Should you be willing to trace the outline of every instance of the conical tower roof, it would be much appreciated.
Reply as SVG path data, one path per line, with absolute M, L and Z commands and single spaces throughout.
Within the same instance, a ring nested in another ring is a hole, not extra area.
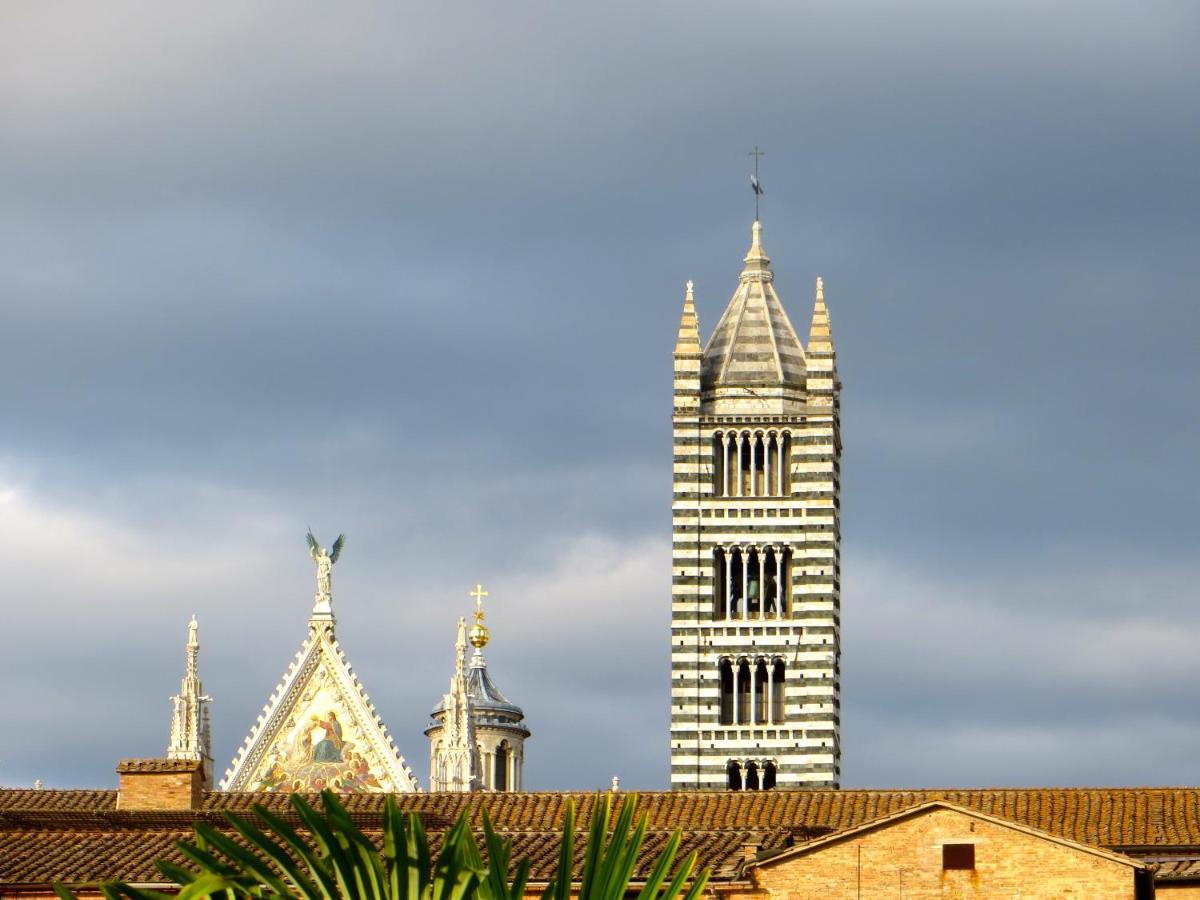
M 756 220 L 752 228 L 752 242 L 734 294 L 703 352 L 701 382 L 704 391 L 722 387 L 775 387 L 783 385 L 804 388 L 806 375 L 805 351 L 773 287 L 773 274 L 761 241 L 762 225 Z

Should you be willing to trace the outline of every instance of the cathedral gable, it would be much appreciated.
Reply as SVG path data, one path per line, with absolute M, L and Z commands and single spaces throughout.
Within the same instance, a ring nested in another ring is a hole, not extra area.
M 222 782 L 221 789 L 231 791 L 313 792 L 328 788 L 341 793 L 388 792 L 413 792 L 418 790 L 414 776 L 401 757 L 340 648 L 328 631 L 314 629 L 284 676 Z

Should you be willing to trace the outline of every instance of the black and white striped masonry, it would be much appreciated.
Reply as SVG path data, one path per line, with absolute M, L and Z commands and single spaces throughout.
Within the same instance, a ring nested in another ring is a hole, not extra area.
M 762 247 L 760 222 L 753 222 L 751 246 L 734 295 L 703 350 L 689 281 L 674 355 L 672 631 L 671 636 L 671 784 L 674 789 L 704 790 L 838 787 L 840 780 L 840 386 L 822 283 L 819 277 L 807 347 L 802 344 L 775 292 L 770 262 Z

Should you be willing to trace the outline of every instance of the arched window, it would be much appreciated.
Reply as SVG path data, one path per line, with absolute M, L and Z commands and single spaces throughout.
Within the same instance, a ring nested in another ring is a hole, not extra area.
M 719 665 L 719 690 L 720 694 L 719 721 L 721 725 L 730 725 L 734 723 L 734 701 L 733 672 L 731 663 L 729 659 L 721 659 Z
M 739 465 L 739 487 L 738 496 L 752 496 L 752 489 L 751 476 L 753 464 L 753 437 L 747 432 L 740 435 L 738 439 Z
M 775 496 L 779 494 L 779 447 L 778 436 L 776 432 L 769 432 L 764 439 L 766 446 L 766 487 L 765 494 L 769 496 Z
M 774 762 L 769 761 L 764 764 L 762 790 L 768 790 L 773 789 L 776 785 L 776 766 Z
M 767 661 L 760 659 L 755 662 L 753 717 L 755 724 L 767 724 L 769 711 L 767 705 L 769 690 L 768 680 L 770 676 Z
M 506 791 L 508 787 L 508 762 L 510 753 L 507 741 L 502 741 L 495 751 L 494 758 L 494 767 L 493 788 L 497 791 Z
M 730 760 L 727 765 L 727 789 L 734 791 L 739 791 L 743 789 L 741 767 L 739 763 L 735 760 Z
M 785 618 L 789 616 L 790 584 L 790 554 L 787 547 L 776 548 L 775 556 L 776 580 L 776 592 L 779 618 Z
M 730 598 L 728 610 L 728 618 L 735 618 L 744 617 L 743 595 L 743 586 L 746 555 L 741 548 L 735 548 L 730 552 L 728 561 L 729 575 L 727 582 Z
M 760 788 L 758 768 L 756 763 L 752 761 L 747 763 L 745 771 L 745 790 L 759 790 Z
M 723 548 L 714 548 L 713 567 L 713 596 L 714 602 L 712 615 L 714 620 L 723 620 L 727 618 L 728 586 L 727 557 Z
M 781 659 L 776 659 L 772 667 L 771 678 L 771 707 L 770 719 L 773 724 L 781 724 L 785 722 L 786 699 L 785 662 Z
M 761 618 L 762 591 L 761 576 L 761 560 L 760 551 L 756 548 L 751 548 L 745 558 L 745 563 L 747 567 L 746 582 L 747 586 L 746 595 L 746 618 Z
M 752 476 L 752 495 L 761 497 L 769 494 L 769 485 L 766 479 L 766 437 L 760 433 L 752 436 L 751 443 L 753 455 Z
M 747 660 L 743 658 L 738 662 L 736 674 L 736 717 L 738 724 L 750 724 L 751 674 L 750 666 Z
M 722 496 L 728 494 L 726 476 L 727 471 L 726 460 L 726 439 L 724 433 L 718 432 L 713 436 L 712 445 L 713 487 L 713 495 Z

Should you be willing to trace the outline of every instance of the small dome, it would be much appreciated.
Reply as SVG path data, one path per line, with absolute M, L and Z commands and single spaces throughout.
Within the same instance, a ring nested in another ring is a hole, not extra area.
M 523 710 L 507 699 L 495 685 L 481 657 L 472 661 L 468 677 L 468 691 L 473 706 L 481 711 L 505 713 L 518 719 L 524 718 Z
M 509 700 L 495 685 L 489 673 L 482 654 L 476 653 L 472 659 L 467 678 L 467 692 L 474 709 L 484 716 L 511 720 L 513 724 L 518 724 L 524 717 L 523 710 Z M 444 700 L 436 705 L 432 711 L 435 718 L 444 711 Z

